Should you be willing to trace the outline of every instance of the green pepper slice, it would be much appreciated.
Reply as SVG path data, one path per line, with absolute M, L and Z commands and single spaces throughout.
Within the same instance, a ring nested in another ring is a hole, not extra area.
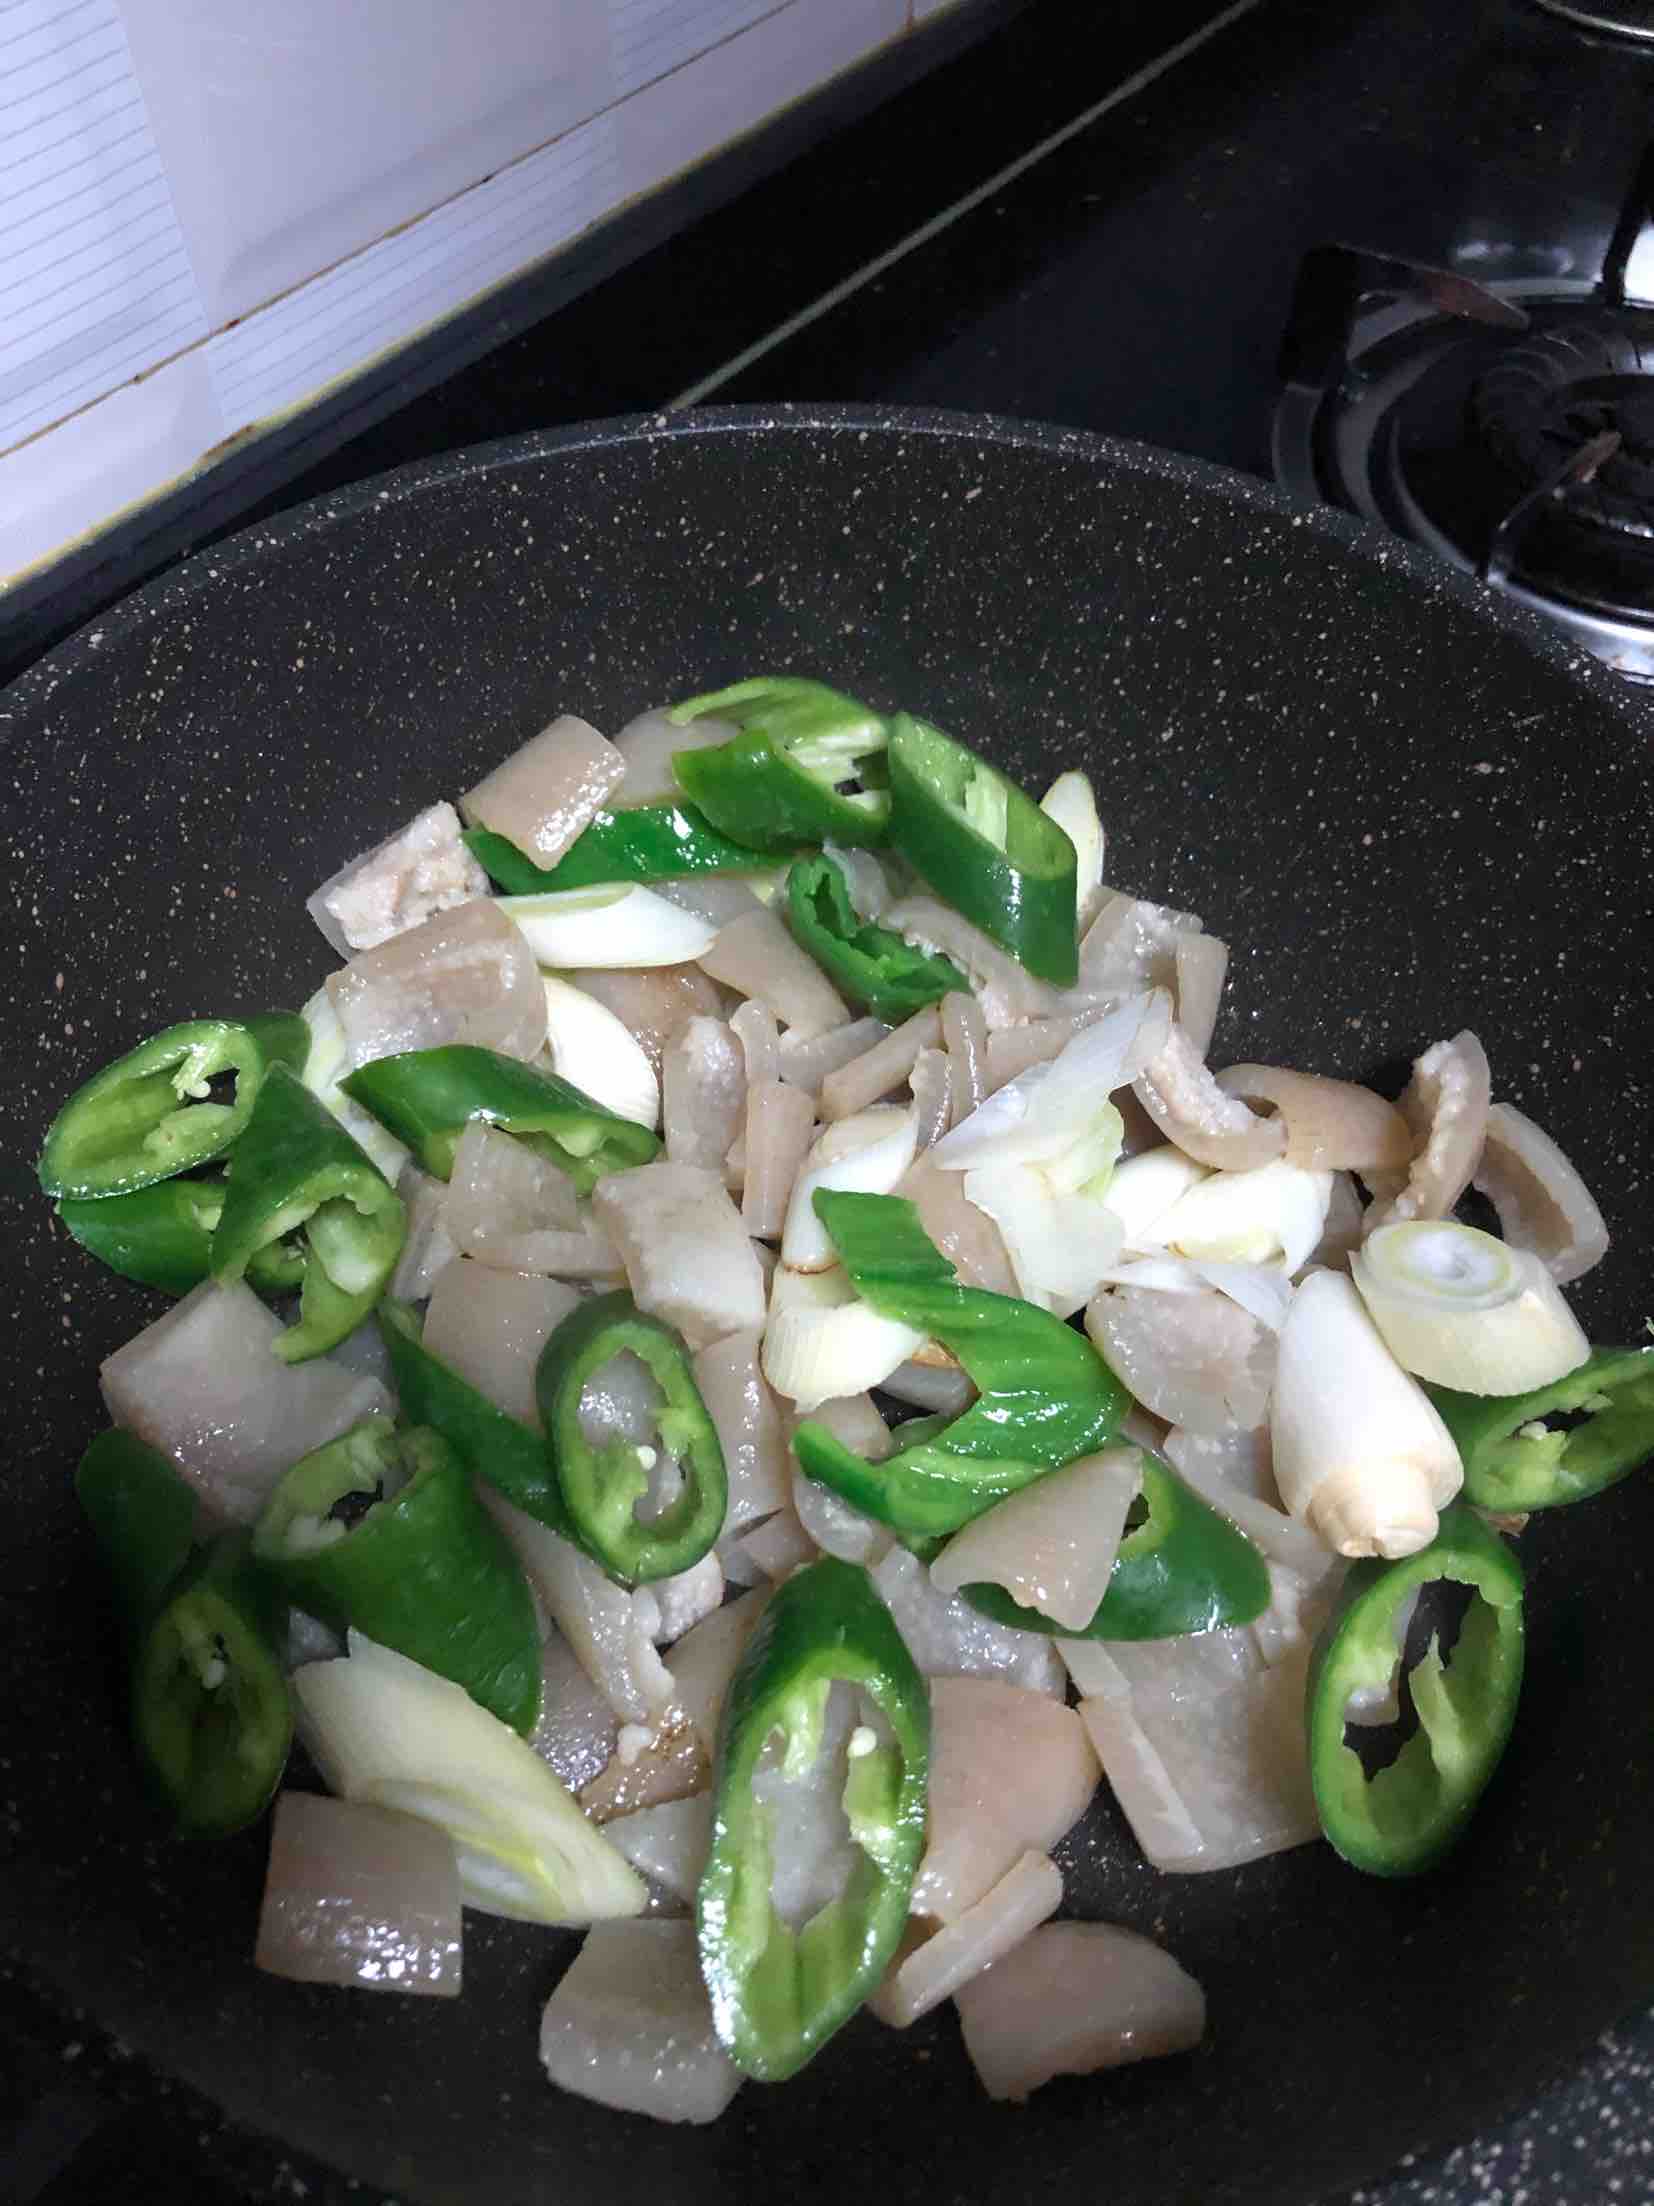
M 483 1707 L 526 1737 L 538 1718 L 541 1685 L 539 1636 L 532 1595 L 506 1539 L 479 1501 L 459 1455 L 436 1431 L 416 1427 L 399 1430 L 382 1418 L 369 1418 L 295 1463 L 280 1480 L 253 1531 L 253 1556 L 283 1598 L 343 1632 L 352 1628 L 459 1685 Z
M 1082 1333 L 1025 1301 L 959 1285 L 952 1266 L 925 1234 L 915 1207 L 904 1199 L 821 1189 L 814 1205 L 857 1291 L 880 1313 L 937 1338 L 954 1354 L 978 1389 L 978 1399 L 933 1438 L 906 1445 L 877 1465 L 854 1454 L 822 1425 L 806 1420 L 794 1434 L 794 1452 L 805 1473 L 906 1538 L 948 1535 L 1031 1481 L 1107 1444 L 1131 1399 Z
M 1514 1397 L 1476 1396 L 1429 1384 L 1424 1389 L 1447 1425 L 1464 1463 L 1464 1499 L 1497 1512 L 1521 1513 L 1566 1505 L 1605 1490 L 1654 1455 L 1654 1349 L 1595 1348 L 1586 1362 L 1551 1385 Z M 1559 1415 L 1572 1418 L 1583 1412 L 1583 1421 L 1551 1430 L 1544 1420 Z
M 718 1435 L 696 1384 L 682 1339 L 668 1324 L 641 1312 L 624 1288 L 583 1302 L 553 1330 L 542 1349 L 536 1371 L 536 1395 L 562 1501 L 576 1541 L 615 1579 L 631 1587 L 688 1569 L 709 1551 L 722 1529 L 728 1498 L 726 1467 Z M 655 1421 L 661 1447 L 678 1462 L 683 1475 L 683 1490 L 653 1522 L 639 1521 L 635 1506 L 648 1490 L 655 1454 L 617 1437 L 597 1446 L 587 1439 L 581 1420 L 581 1391 L 612 1359 L 623 1352 L 638 1356 L 665 1397 Z
M 320 1101 L 283 1065 L 267 1074 L 247 1128 L 238 1141 L 228 1169 L 223 1207 L 211 1241 L 211 1272 L 222 1281 L 245 1275 L 260 1252 L 302 1233 L 304 1260 L 298 1321 L 276 1338 L 275 1353 L 288 1364 L 306 1360 L 338 1344 L 373 1310 L 395 1268 L 406 1234 L 406 1208 L 379 1170 Z
M 724 744 L 674 753 L 673 768 L 680 785 L 714 827 L 748 849 L 781 854 L 828 840 L 861 847 L 886 840 L 891 800 L 886 790 L 869 785 L 880 773 L 890 734 L 884 715 L 815 681 L 791 677 L 757 677 L 675 705 L 668 717 L 679 726 L 707 716 L 732 721 L 741 732 Z M 839 786 L 854 779 L 865 784 L 853 792 Z
M 924 1848 L 929 1739 L 928 1690 L 895 1626 L 861 1569 L 827 1557 L 798 1571 L 775 1591 L 743 1653 L 725 1702 L 716 1750 L 714 1838 L 696 1901 L 701 1962 L 718 2034 L 739 2068 L 762 2081 L 781 2081 L 803 2067 L 879 1982 L 905 1926 L 914 1877 Z M 843 1803 L 857 1855 L 847 1890 L 796 1931 L 779 1917 L 772 1902 L 769 1830 L 752 1788 L 760 1757 L 776 1730 L 786 1737 L 786 1769 L 807 1770 L 818 1751 L 828 1694 L 836 1681 L 859 1688 L 884 1720 L 891 1738 L 850 1759 Z
M 553 868 L 541 868 L 506 838 L 489 829 L 466 829 L 461 837 L 500 891 L 513 895 L 558 891 L 622 881 L 644 883 L 666 879 L 751 871 L 755 862 L 752 850 L 720 833 L 697 807 L 687 802 L 668 802 L 615 811 L 601 810 Z
M 191 1545 L 198 1499 L 167 1457 L 118 1427 L 94 1438 L 76 1470 L 76 1491 L 116 1585 L 133 1639 L 130 1716 L 135 1745 L 149 1779 L 172 1812 L 177 1834 L 190 1837 L 225 1836 L 262 1814 L 281 1779 L 294 1729 L 287 1687 L 277 1649 L 285 1611 L 253 1567 L 246 1534 L 228 1534 L 204 1547 Z
M 197 1499 L 169 1459 L 128 1431 L 114 1427 L 97 1436 L 87 1448 L 76 1471 L 75 1488 L 132 1627 L 139 1630 L 154 1617 L 191 1557 Z
M 99 1071 L 66 1101 L 50 1126 L 37 1172 L 44 1191 L 52 1197 L 106 1197 L 144 1187 L 209 1162 L 236 1141 L 249 1122 L 265 1075 L 278 1064 L 302 1074 L 310 1045 L 309 1030 L 296 1014 L 271 1014 L 244 1021 L 200 1020 L 171 1026 Z M 213 1080 L 234 1079 L 229 1101 L 211 1095 Z
M 1000 1625 L 1062 1637 L 1135 1641 L 1194 1635 L 1249 1624 L 1265 1611 L 1272 1596 L 1267 1564 L 1251 1542 L 1153 1456 L 1142 1450 L 1144 1520 L 1122 1539 L 1104 1597 L 1088 1624 L 1074 1631 L 1015 1601 L 1005 1588 L 989 1583 L 968 1584 L 960 1590 L 973 1607 Z
M 970 981 L 949 958 L 910 947 L 893 930 L 859 920 L 851 904 L 843 869 L 829 856 L 821 854 L 796 861 L 788 873 L 784 913 L 793 936 L 824 970 L 850 1005 L 894 1025 L 951 991 L 970 992 Z
M 459 1137 L 470 1120 L 479 1117 L 517 1137 L 564 1172 L 583 1196 L 608 1173 L 653 1161 L 662 1148 L 653 1131 L 610 1112 L 567 1081 L 508 1055 L 473 1045 L 455 1044 L 378 1059 L 347 1075 L 339 1085 L 414 1153 L 427 1173 L 448 1180 Z
M 1400 1561 L 1360 1560 L 1349 1570 L 1338 1605 L 1311 1658 L 1306 1706 L 1311 1779 L 1325 1835 L 1339 1853 L 1356 1867 L 1387 1877 L 1415 1874 L 1435 1864 L 1454 1843 L 1489 1782 L 1508 1741 L 1520 1692 L 1524 1657 L 1523 1572 L 1514 1552 L 1462 1501 L 1443 1511 L 1434 1543 Z M 1388 1765 L 1369 1778 L 1361 1757 L 1345 1743 L 1346 1711 L 1352 1692 L 1387 1689 L 1398 1661 L 1396 1612 L 1409 1593 L 1443 1579 L 1467 1586 L 1472 1595 L 1449 1659 L 1444 1662 L 1436 1634 L 1407 1679 L 1419 1726 Z
M 250 1536 L 235 1532 L 200 1550 L 138 1643 L 133 1686 L 133 1725 L 140 1756 L 171 1811 L 178 1836 L 226 1836 L 262 1815 L 280 1783 L 293 1738 L 292 1710 L 278 1649 L 283 1610 L 250 1560 Z
M 516 1507 L 568 1539 L 574 1534 L 541 1437 L 490 1399 L 423 1344 L 421 1319 L 407 1303 L 388 1297 L 377 1307 L 376 1318 L 387 1347 L 400 1408 L 407 1421 L 439 1432 L 476 1478 L 484 1480 Z
M 891 837 L 900 851 L 937 893 L 1038 977 L 1060 988 L 1077 980 L 1076 855 L 1068 835 L 1021 790 L 962 743 L 904 712 L 890 721 Z
M 225 1190 L 222 1176 L 172 1178 L 122 1195 L 95 1198 L 68 1197 L 56 1204 L 56 1214 L 77 1243 L 119 1275 L 175 1295 L 185 1294 L 210 1276 L 210 1241 L 222 1212 Z M 304 1253 L 285 1241 L 258 1249 L 247 1265 L 248 1282 L 267 1295 L 298 1289 L 304 1277 Z

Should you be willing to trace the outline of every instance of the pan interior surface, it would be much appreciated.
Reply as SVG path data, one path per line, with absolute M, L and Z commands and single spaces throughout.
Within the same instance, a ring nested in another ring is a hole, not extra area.
M 1037 793 L 1065 765 L 1091 771 L 1108 832 L 1108 881 L 1199 914 L 1234 950 L 1213 1062 L 1281 1062 L 1392 1083 L 1427 1042 L 1472 1025 L 1492 1059 L 1495 1091 L 1544 1124 L 1578 1162 L 1618 1238 L 1573 1299 L 1595 1340 L 1642 1339 L 1649 1174 L 1650 730 L 1636 699 L 1455 577 L 1234 478 L 1093 438 L 947 418 L 725 414 L 518 442 L 404 473 L 219 547 L 104 619 L 0 700 L 14 899 L 3 1179 L 12 1386 L 4 1579 L 11 1667 L 0 1719 L 0 1946 L 29 1976 L 242 2120 L 406 2200 L 494 2199 L 719 2201 L 736 2192 L 936 2200 L 1106 2195 L 1117 2206 L 1307 2201 L 1497 2114 L 1654 1986 L 1648 1488 L 1639 1480 L 1528 1529 L 1529 1674 L 1515 1742 L 1464 1847 L 1416 1885 L 1363 1878 L 1317 1846 L 1208 1878 L 1155 1874 L 1106 1797 L 1063 1850 L 1067 1913 L 1125 1921 L 1162 1939 L 1208 1991 L 1209 2039 L 1196 2055 L 1049 2087 L 1020 2110 L 981 2097 L 948 2010 L 899 2035 L 863 2017 L 792 2085 L 748 2087 L 711 2130 L 665 2130 L 552 2092 L 536 2064 L 537 2016 L 575 1941 L 471 1916 L 460 2002 L 377 2000 L 271 1980 L 251 1968 L 265 1833 L 210 1848 L 171 1843 L 139 1793 L 121 1730 L 113 1625 L 68 1480 L 101 1414 L 96 1364 L 160 1306 L 102 1273 L 56 1230 L 29 1168 L 54 1105 L 97 1064 L 175 1018 L 301 1003 L 332 963 L 303 899 L 339 865 L 567 710 L 611 732 L 641 708 L 760 671 L 810 672 L 886 707 L 906 704 L 990 754 Z

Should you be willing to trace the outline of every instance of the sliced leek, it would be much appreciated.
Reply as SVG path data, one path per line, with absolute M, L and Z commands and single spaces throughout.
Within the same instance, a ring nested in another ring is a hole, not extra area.
M 1309 1170 L 1279 1160 L 1247 1170 L 1214 1172 L 1189 1189 L 1153 1224 L 1153 1238 L 1182 1257 L 1247 1264 L 1276 1264 L 1288 1277 L 1300 1269 L 1322 1239 L 1332 1190 L 1331 1170 Z
M 303 1077 L 304 1086 L 317 1097 L 359 1145 L 386 1179 L 394 1185 L 410 1152 L 369 1113 L 344 1093 L 337 1083 L 352 1068 L 344 1030 L 325 984 L 302 1008 L 301 1015 L 312 1037 Z
M 761 1357 L 763 1373 L 771 1387 L 807 1415 L 827 1401 L 861 1393 L 876 1386 L 925 1346 L 925 1334 L 880 1315 L 854 1292 L 841 1266 L 814 1273 L 777 1268 Z
M 660 1123 L 660 1086 L 648 1055 L 622 1020 L 593 996 L 552 974 L 542 975 L 547 1008 L 548 1044 L 553 1070 L 610 1111 L 653 1129 Z
M 571 890 L 495 898 L 496 907 L 522 931 L 540 966 L 561 969 L 615 969 L 648 968 L 693 962 L 710 949 L 719 931 L 711 922 L 639 884 L 611 884 Z
M 1439 1510 L 1459 1491 L 1464 1473 L 1448 1429 L 1417 1383 L 1395 1359 L 1351 1282 L 1341 1274 L 1315 1270 L 1296 1290 L 1282 1326 L 1270 1414 L 1274 1472 L 1283 1504 L 1343 1556 L 1397 1558 L 1419 1551 L 1436 1536 Z
M 782 1236 L 781 1261 L 789 1268 L 809 1272 L 828 1271 L 838 1262 L 832 1244 L 815 1213 L 812 1200 L 818 1188 L 881 1194 L 892 1193 L 914 1159 L 917 1146 L 917 1112 L 887 1105 L 875 1107 L 829 1124 L 816 1139 L 792 1188 Z
M 1370 1315 L 1398 1362 L 1415 1376 L 1465 1393 L 1515 1396 L 1550 1384 L 1585 1362 L 1590 1352 L 1587 1338 L 1540 1258 L 1476 1229 L 1446 1219 L 1400 1222 L 1378 1228 L 1351 1258 L 1352 1275 Z
M 1076 852 L 1076 927 L 1082 935 L 1093 920 L 1101 901 L 1106 841 L 1089 776 L 1074 769 L 1059 775 L 1041 800 L 1039 808 L 1067 834 Z
M 446 1830 L 456 1844 L 463 1904 L 517 1919 L 554 1924 L 580 1924 L 641 1913 L 647 1896 L 641 1880 L 529 1745 L 452 1683 L 353 1631 L 347 1658 L 306 1664 L 291 1679 L 301 1736 L 332 1790 L 344 1797 L 419 1817 Z

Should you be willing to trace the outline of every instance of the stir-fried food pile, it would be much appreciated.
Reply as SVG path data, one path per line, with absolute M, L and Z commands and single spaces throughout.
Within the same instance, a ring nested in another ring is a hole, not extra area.
M 177 1299 L 102 1366 L 111 1427 L 87 1448 L 77 1490 L 128 1614 L 135 1745 L 180 1834 L 223 1835 L 274 1811 L 257 1962 L 284 1976 L 416 1994 L 459 1993 L 465 1908 L 588 1931 L 544 2010 L 541 2058 L 562 2087 L 669 2120 L 712 2120 L 743 2081 L 791 2076 L 861 2007 L 898 2031 L 952 1998 L 976 2069 L 995 2096 L 1199 2042 L 1204 1999 L 1179 1963 L 1127 1926 L 1064 1919 L 1059 1845 L 1106 1781 L 1150 1862 L 1171 1875 L 1225 1869 L 1324 1835 L 1355 1868 L 1396 1877 L 1428 1868 L 1471 1818 L 1511 1731 L 1523 1672 L 1523 1525 L 1627 1475 L 1654 1449 L 1651 1350 L 1589 1344 L 1561 1291 L 1608 1247 L 1598 1206 L 1550 1138 L 1506 1101 L 1471 1031 L 1426 1046 L 1398 1101 L 1302 1066 L 1209 1063 L 1229 952 L 1196 918 L 1105 884 L 1104 835 L 1086 777 L 1066 772 L 1040 802 L 937 727 L 779 677 L 643 714 L 613 740 L 568 717 L 326 882 L 309 907 L 340 962 L 300 1013 L 195 1019 L 142 1041 L 73 1094 L 48 1130 L 39 1175 L 69 1233 L 116 1272 Z M 282 1788 L 296 1735 L 328 1793 Z M 1498 1235 L 1454 1216 L 1479 1193 Z

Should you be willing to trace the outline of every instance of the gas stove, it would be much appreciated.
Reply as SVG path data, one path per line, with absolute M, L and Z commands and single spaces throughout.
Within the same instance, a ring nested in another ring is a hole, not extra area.
M 1273 415 L 1272 457 L 1276 479 L 1298 497 L 1335 503 L 1430 550 L 1524 602 L 1627 678 L 1654 685 L 1654 149 L 1637 159 L 1594 268 L 1581 250 L 1575 205 L 1565 210 L 1552 273 L 1483 274 L 1494 253 L 1471 235 L 1440 265 L 1342 244 L 1317 246 L 1303 257 L 1280 352 L 1281 393 Z M 1581 68 L 1594 74 L 1603 53 L 1617 58 L 1622 100 L 1654 97 L 1654 0 L 1533 0 L 1533 5 L 1579 30 Z M 1543 220 L 1500 248 L 1507 262 L 1544 256 Z M 1626 44 L 1605 46 L 1587 33 L 1611 33 Z

